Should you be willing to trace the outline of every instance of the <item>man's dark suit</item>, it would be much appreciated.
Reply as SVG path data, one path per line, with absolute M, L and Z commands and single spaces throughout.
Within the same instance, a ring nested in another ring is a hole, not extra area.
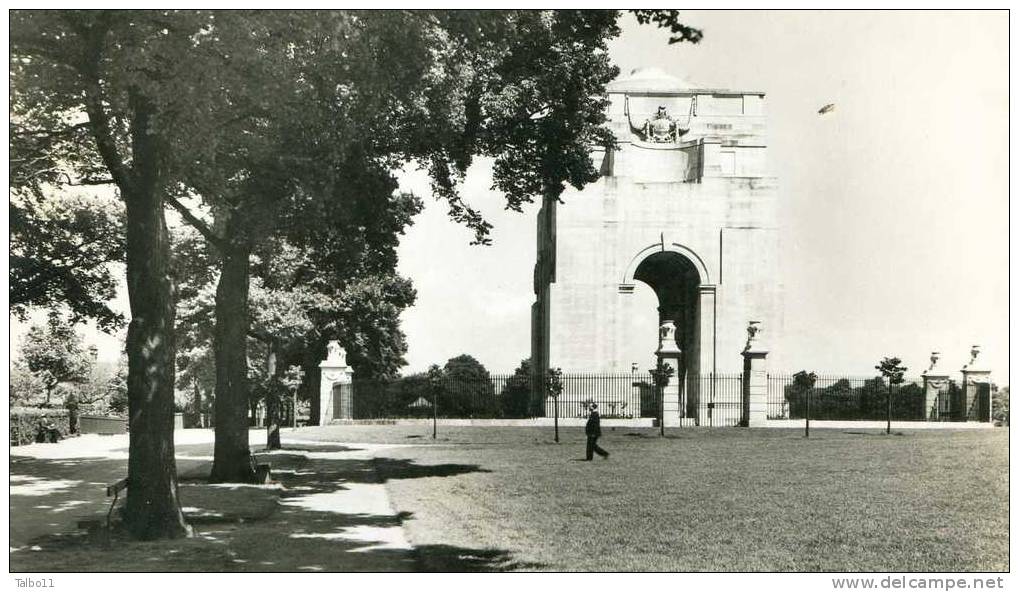
M 593 460 L 593 453 L 596 453 L 603 457 L 608 457 L 609 453 L 597 445 L 597 441 L 601 434 L 600 425 L 600 416 L 597 410 L 592 410 L 587 421 L 585 428 L 585 432 L 587 437 L 586 460 Z

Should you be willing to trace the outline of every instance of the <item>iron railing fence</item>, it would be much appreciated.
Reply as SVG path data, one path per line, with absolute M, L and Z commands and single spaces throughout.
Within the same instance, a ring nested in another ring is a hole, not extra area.
M 484 419 L 552 417 L 558 401 L 558 418 L 587 418 L 590 403 L 597 403 L 601 417 L 607 419 L 658 418 L 661 411 L 661 398 L 650 372 L 608 374 L 584 373 L 564 373 L 560 378 L 562 390 L 557 401 L 548 395 L 544 383 L 536 393 L 531 387 L 532 377 L 518 374 L 504 375 L 442 377 L 432 380 L 420 375 L 390 379 L 355 379 L 351 388 L 350 411 L 352 419 L 391 419 L 432 417 L 433 413 L 440 418 Z M 699 425 L 736 425 L 742 416 L 742 376 L 738 374 L 687 375 L 682 380 L 680 411 L 681 417 L 694 417 Z M 339 419 L 345 405 L 338 404 L 333 406 Z M 432 402 L 437 401 L 437 408 L 433 410 Z
M 613 374 L 571 373 L 562 375 L 562 392 L 558 398 L 558 416 L 564 418 L 586 418 L 589 414 L 590 403 L 597 403 L 599 412 L 602 418 L 613 418 L 626 419 L 658 417 L 657 397 L 652 376 L 644 371 L 627 374 L 623 373 Z M 554 415 L 554 402 L 550 397 L 546 397 L 541 410 L 535 416 L 550 417 Z
M 545 385 L 537 393 L 532 387 L 532 377 L 518 374 L 508 375 L 493 375 L 472 377 L 442 377 L 431 381 L 426 377 L 414 376 L 391 379 L 355 379 L 353 383 L 352 412 L 353 419 L 384 419 L 430 417 L 435 413 L 439 418 L 482 419 L 552 417 L 554 401 L 543 394 Z M 559 417 L 586 417 L 588 405 L 593 402 L 598 403 L 602 418 L 626 418 L 655 417 L 656 408 L 652 377 L 641 374 L 597 374 L 573 373 L 561 375 L 562 391 L 558 398 Z M 432 402 L 438 403 L 434 411 Z
M 413 376 L 390 379 L 354 379 L 352 386 L 352 418 L 357 419 L 391 419 L 432 417 L 434 412 L 439 418 L 484 418 L 529 417 L 527 410 L 532 406 L 530 400 L 530 380 L 512 375 L 490 375 L 474 377 L 443 377 L 434 381 L 422 376 Z M 437 409 L 433 411 L 433 402 L 437 402 Z
M 809 396 L 810 418 L 820 420 L 883 420 L 887 418 L 888 393 L 888 383 L 881 377 L 818 375 L 812 388 L 806 389 L 795 384 L 794 376 L 790 374 L 768 374 L 767 405 L 769 419 L 802 419 L 806 417 L 807 405 Z M 921 381 L 907 379 L 892 389 L 892 419 L 900 421 L 922 421 L 929 419 L 930 411 L 926 409 L 925 393 Z
M 435 414 L 438 418 L 461 419 L 502 419 L 552 417 L 556 401 L 548 396 L 545 383 L 538 389 L 531 389 L 532 377 L 519 374 L 492 374 L 473 376 L 445 376 L 432 380 L 420 375 L 390 379 L 355 379 L 348 393 L 339 398 L 345 403 L 334 405 L 336 418 L 377 419 L 428 418 Z M 881 377 L 818 375 L 812 388 L 805 390 L 795 384 L 793 374 L 768 374 L 767 379 L 767 414 L 769 419 L 803 419 L 809 396 L 811 420 L 883 420 L 887 418 L 888 385 Z M 650 372 L 608 374 L 566 373 L 561 376 L 561 393 L 558 398 L 558 418 L 587 418 L 590 403 L 597 403 L 603 419 L 660 418 L 662 400 Z M 741 373 L 680 376 L 679 414 L 685 425 L 730 426 L 741 424 L 745 414 L 743 380 Z M 927 399 L 920 381 L 908 380 L 894 388 L 892 396 L 892 419 L 912 421 L 934 420 L 949 421 L 965 420 L 969 416 L 990 415 L 985 409 L 963 410 L 964 401 L 958 386 L 953 381 L 937 398 Z M 667 396 L 675 396 L 674 375 Z

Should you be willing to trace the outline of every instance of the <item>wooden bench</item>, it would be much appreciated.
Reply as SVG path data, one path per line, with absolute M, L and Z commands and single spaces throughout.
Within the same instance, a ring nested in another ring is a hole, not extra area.
M 271 480 L 271 466 L 267 463 L 257 463 L 255 469 L 255 480 L 256 484 L 268 484 Z
M 106 486 L 106 493 L 107 497 L 113 496 L 113 500 L 107 514 L 106 521 L 107 531 L 109 531 L 112 513 L 118 500 L 120 492 L 124 490 L 128 487 L 128 478 L 123 478 Z
M 106 497 L 113 497 L 111 504 L 106 517 L 106 522 L 107 532 L 109 532 L 112 515 L 121 492 L 128 488 L 128 479 L 126 477 L 106 485 Z M 261 484 L 270 482 L 271 477 L 271 466 L 267 463 L 257 463 L 255 466 L 256 482 Z M 95 522 L 92 521 L 81 521 L 78 528 L 90 528 Z

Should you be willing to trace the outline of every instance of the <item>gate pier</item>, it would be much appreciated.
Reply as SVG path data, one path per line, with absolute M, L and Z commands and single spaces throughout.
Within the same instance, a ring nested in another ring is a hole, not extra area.
M 353 419 L 353 369 L 347 365 L 345 350 L 340 346 L 338 341 L 332 340 L 327 347 L 327 358 L 320 363 L 321 380 L 320 385 L 320 415 L 318 425 L 326 425 L 334 419 Z

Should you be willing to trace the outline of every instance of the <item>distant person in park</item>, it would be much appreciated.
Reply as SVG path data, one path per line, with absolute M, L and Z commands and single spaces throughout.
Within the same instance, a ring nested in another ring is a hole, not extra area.
M 592 403 L 590 407 L 590 413 L 585 428 L 585 432 L 587 437 L 586 460 L 591 461 L 595 452 L 604 458 L 609 458 L 609 453 L 597 445 L 597 439 L 601 436 L 600 421 L 600 417 L 596 403 Z
M 57 443 L 60 439 L 60 433 L 56 426 L 47 415 L 43 415 L 40 419 L 36 438 L 36 442 L 45 443 Z

